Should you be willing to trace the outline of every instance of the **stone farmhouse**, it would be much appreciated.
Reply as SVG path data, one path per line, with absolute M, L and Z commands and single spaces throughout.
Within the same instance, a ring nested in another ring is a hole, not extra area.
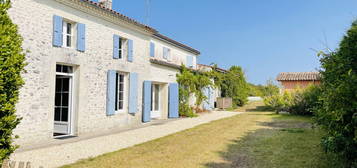
M 102 0 L 98 3 L 88 0 L 14 0 L 9 11 L 10 16 L 14 23 L 18 25 L 19 31 L 24 40 L 23 49 L 30 51 L 26 54 L 27 62 L 26 71 L 23 75 L 26 84 L 20 91 L 20 99 L 17 105 L 17 114 L 23 119 L 14 132 L 21 137 L 15 141 L 22 147 L 46 143 L 57 139 L 88 134 L 96 135 L 113 129 L 127 128 L 156 120 L 163 120 L 179 117 L 178 110 L 178 86 L 176 78 L 182 64 L 192 69 L 197 70 L 197 57 L 201 55 L 199 51 L 165 36 L 161 34 L 155 29 L 136 21 L 113 10 L 111 0 Z M 206 105 L 213 109 L 214 104 Z

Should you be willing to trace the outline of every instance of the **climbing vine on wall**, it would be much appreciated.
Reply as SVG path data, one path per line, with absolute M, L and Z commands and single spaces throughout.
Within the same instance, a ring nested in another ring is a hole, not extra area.
M 181 73 L 177 75 L 177 81 L 179 84 L 179 107 L 180 115 L 183 116 L 193 117 L 196 115 L 195 110 L 198 110 L 200 105 L 207 99 L 203 92 L 204 88 L 213 86 L 213 82 L 212 82 L 208 73 L 204 72 L 192 71 L 194 70 L 189 69 L 182 65 L 181 69 Z M 195 109 L 191 108 L 189 103 L 190 99 L 190 97 L 192 97 L 195 96 Z

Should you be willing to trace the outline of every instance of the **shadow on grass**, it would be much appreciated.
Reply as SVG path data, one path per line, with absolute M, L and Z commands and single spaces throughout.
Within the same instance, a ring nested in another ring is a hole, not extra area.
M 311 123 L 307 121 L 297 119 L 297 120 L 288 119 L 284 120 L 284 116 L 280 119 L 275 119 L 271 122 L 260 122 L 259 125 L 266 127 L 247 134 L 245 137 L 231 141 L 232 143 L 228 145 L 227 150 L 217 152 L 224 161 L 222 162 L 212 162 L 204 164 L 203 166 L 209 168 L 240 168 L 263 167 L 319 167 L 323 168 L 331 167 L 331 157 L 326 156 L 319 145 L 322 132 L 317 129 L 313 129 Z M 340 166 L 332 166 L 336 168 Z

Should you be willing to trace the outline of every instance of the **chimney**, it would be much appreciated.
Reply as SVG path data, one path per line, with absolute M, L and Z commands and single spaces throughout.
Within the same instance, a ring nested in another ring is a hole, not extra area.
M 99 0 L 99 4 L 105 7 L 106 8 L 112 9 L 112 0 Z

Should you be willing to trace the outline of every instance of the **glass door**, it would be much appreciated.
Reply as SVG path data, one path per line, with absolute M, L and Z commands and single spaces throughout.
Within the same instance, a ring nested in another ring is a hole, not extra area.
M 152 105 L 151 118 L 159 118 L 161 117 L 160 108 L 160 85 L 158 84 L 153 84 L 152 87 Z

